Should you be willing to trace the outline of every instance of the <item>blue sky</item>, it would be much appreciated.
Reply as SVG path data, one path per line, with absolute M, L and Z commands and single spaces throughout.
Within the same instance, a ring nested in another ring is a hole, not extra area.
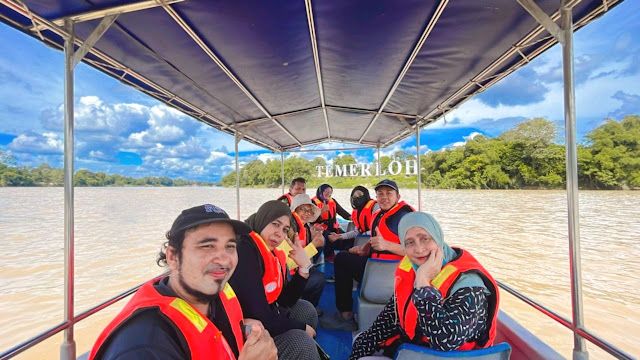
M 81 63 L 76 69 L 75 87 L 76 97 L 76 168 L 135 176 L 166 176 L 208 181 L 215 181 L 234 168 L 233 138 L 204 125 L 113 79 Z M 0 149 L 11 154 L 18 165 L 33 166 L 43 163 L 56 167 L 62 167 L 63 131 L 62 123 L 63 79 L 63 54 L 5 25 L 0 26 Z M 627 0 L 602 17 L 576 33 L 574 41 L 578 134 L 580 139 L 607 118 L 621 119 L 626 114 L 640 114 L 640 36 L 640 0 Z M 471 99 L 439 121 L 422 130 L 421 151 L 436 150 L 462 144 L 476 133 L 494 137 L 527 118 L 544 117 L 557 123 L 562 128 L 563 112 L 562 73 L 560 47 L 556 46 L 487 91 Z M 250 143 L 240 142 L 240 163 L 256 159 L 280 159 L 280 154 L 272 154 Z M 384 155 L 400 150 L 415 152 L 415 138 L 411 137 L 380 151 Z M 359 151 L 353 154 L 361 161 L 371 161 L 375 151 Z M 323 156 L 329 160 L 337 153 L 305 153 L 305 157 Z M 558 141 L 563 141 L 561 131 Z

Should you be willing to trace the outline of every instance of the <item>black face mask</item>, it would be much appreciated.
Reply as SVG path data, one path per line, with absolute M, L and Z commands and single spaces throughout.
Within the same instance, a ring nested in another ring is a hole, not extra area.
M 366 197 L 366 196 L 363 195 L 363 196 L 352 198 L 352 204 L 356 209 L 360 209 L 365 206 L 368 200 Z

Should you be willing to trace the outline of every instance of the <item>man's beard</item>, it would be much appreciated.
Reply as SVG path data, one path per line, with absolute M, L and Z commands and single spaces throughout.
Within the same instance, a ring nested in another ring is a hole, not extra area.
M 207 294 L 193 288 L 188 285 L 184 280 L 182 273 L 178 273 L 178 281 L 180 285 L 185 292 L 192 296 L 199 302 L 204 304 L 208 304 L 215 300 L 218 295 L 218 293 L 227 279 L 215 280 L 218 285 L 218 287 L 214 294 Z

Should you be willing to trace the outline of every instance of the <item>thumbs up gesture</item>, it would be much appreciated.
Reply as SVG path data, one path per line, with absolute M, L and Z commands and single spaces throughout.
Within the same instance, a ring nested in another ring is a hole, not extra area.
M 379 227 L 376 227 L 376 235 L 371 237 L 370 239 L 370 243 L 373 249 L 377 251 L 386 251 L 388 250 L 387 241 L 381 236 L 380 232 Z

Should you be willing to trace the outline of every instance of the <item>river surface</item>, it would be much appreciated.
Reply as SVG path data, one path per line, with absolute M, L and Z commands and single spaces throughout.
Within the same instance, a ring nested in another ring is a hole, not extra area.
M 422 190 L 423 210 L 433 213 L 443 227 L 446 242 L 470 250 L 496 278 L 571 320 L 566 193 L 563 191 L 466 191 Z M 75 188 L 75 310 L 76 314 L 160 273 L 155 257 L 172 222 L 182 209 L 208 202 L 222 206 L 232 217 L 236 217 L 235 189 L 196 187 L 170 188 Z M 0 276 L 0 352 L 62 322 L 63 318 L 64 205 L 62 188 L 0 188 L 0 232 L 3 246 Z M 618 191 L 581 191 L 580 196 L 580 227 L 585 322 L 587 329 L 636 357 L 640 354 L 640 192 Z M 569 331 L 503 291 L 501 308 L 569 359 L 574 341 Z M 89 350 L 98 333 L 120 308 L 120 304 L 78 323 L 75 332 L 79 355 Z M 254 212 L 260 204 L 281 194 L 281 189 L 241 189 L 241 219 Z M 17 357 L 24 359 L 58 359 L 60 335 Z M 333 196 L 349 210 L 349 190 L 337 189 Z M 417 206 L 417 190 L 403 190 L 400 195 L 410 204 Z M 606 353 L 589 344 L 591 359 L 610 358 Z

